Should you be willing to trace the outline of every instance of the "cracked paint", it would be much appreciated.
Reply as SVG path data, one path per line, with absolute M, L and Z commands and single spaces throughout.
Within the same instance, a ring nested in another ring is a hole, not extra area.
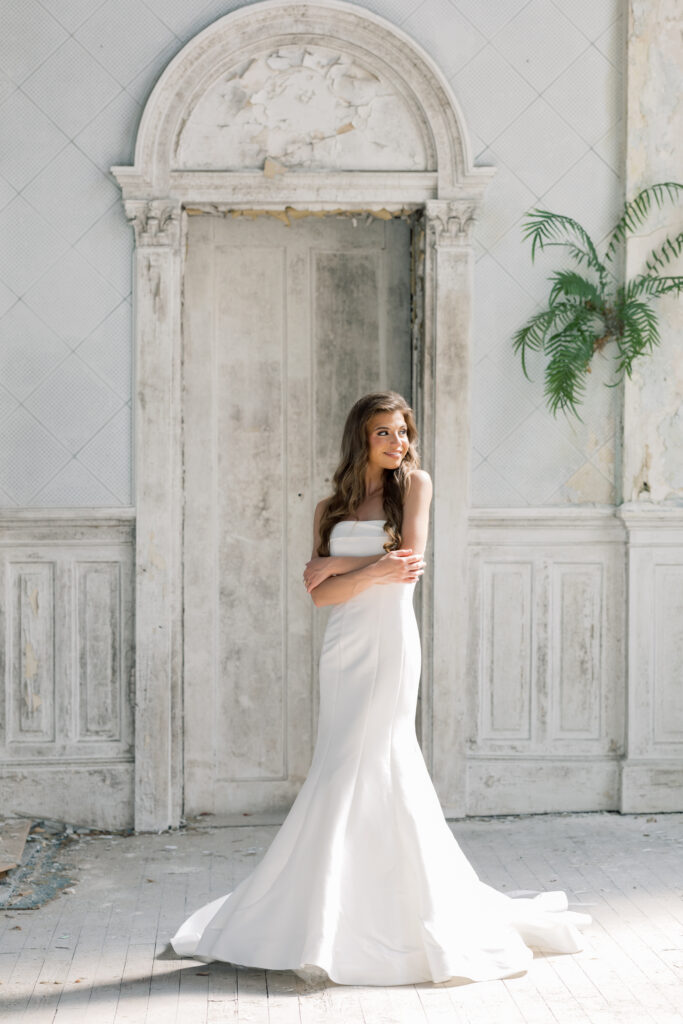
M 322 218 L 332 216 L 350 218 L 355 228 L 359 220 L 364 219 L 367 224 L 373 219 L 388 221 L 394 218 L 400 218 L 410 220 L 414 218 L 415 213 L 413 209 L 404 207 L 394 210 L 389 210 L 385 208 L 371 209 L 364 208 L 356 209 L 349 209 L 337 208 L 329 210 L 301 210 L 287 205 L 284 209 L 272 209 L 254 208 L 244 209 L 220 208 L 215 204 L 203 204 L 199 206 L 187 207 L 186 212 L 188 216 L 217 215 L 236 217 L 247 217 L 252 219 L 263 216 L 272 217 L 289 227 L 292 221 L 308 217 Z
M 29 715 L 35 714 L 39 709 L 43 702 L 41 696 L 33 691 L 33 682 L 36 678 L 38 674 L 39 662 L 32 644 L 30 640 L 26 639 L 24 647 L 24 663 L 23 698 Z
M 431 170 L 425 127 L 390 81 L 350 56 L 328 48 L 306 45 L 289 45 L 254 56 L 220 77 L 203 95 L 182 122 L 175 142 L 175 166 L 179 169 L 263 170 L 268 178 L 280 168 L 378 170 Z
M 27 639 L 25 644 L 24 653 L 24 678 L 29 681 L 33 680 L 37 674 L 38 668 L 38 661 L 31 641 Z

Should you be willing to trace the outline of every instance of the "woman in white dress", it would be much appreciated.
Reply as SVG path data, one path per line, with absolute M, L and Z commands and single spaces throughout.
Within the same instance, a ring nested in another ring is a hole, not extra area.
M 456 841 L 444 817 L 415 735 L 415 715 L 421 660 L 420 639 L 412 602 L 414 589 L 424 570 L 432 485 L 429 475 L 419 468 L 414 413 L 402 397 L 391 391 L 365 395 L 352 407 L 345 424 L 340 462 L 333 479 L 333 494 L 315 507 L 313 554 L 303 573 L 304 583 L 316 606 L 331 606 L 319 663 L 320 704 L 317 736 L 310 771 L 288 815 L 261 862 L 233 891 L 196 910 L 170 939 L 176 953 L 206 961 L 221 960 L 252 967 L 294 970 L 305 978 L 325 977 L 342 984 L 390 985 L 463 978 L 478 980 L 509 977 L 529 968 L 533 947 L 552 952 L 576 952 L 584 947 L 580 930 L 591 917 L 569 911 L 563 891 L 513 899 L 481 882 Z

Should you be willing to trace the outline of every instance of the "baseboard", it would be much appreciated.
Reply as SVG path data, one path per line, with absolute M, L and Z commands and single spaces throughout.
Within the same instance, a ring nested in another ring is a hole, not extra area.
M 63 762 L 59 764 L 0 765 L 0 789 L 3 795 L 3 813 L 31 817 L 35 819 L 49 818 L 78 826 L 117 830 L 133 827 L 134 763 L 130 761 L 91 763 L 84 764 Z
M 620 784 L 619 761 L 613 758 L 565 758 L 539 757 L 531 759 L 494 757 L 468 760 L 467 771 L 467 815 L 482 815 L 619 810 Z
M 683 762 L 679 760 L 659 760 L 637 761 L 631 760 L 623 763 L 621 775 L 621 794 L 620 809 L 622 813 L 671 812 L 683 812 Z

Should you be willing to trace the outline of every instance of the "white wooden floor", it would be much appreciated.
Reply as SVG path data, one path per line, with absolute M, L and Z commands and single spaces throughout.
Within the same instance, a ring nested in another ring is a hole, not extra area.
M 83 838 L 69 850 L 67 858 L 75 887 L 39 910 L 0 912 L 0 1019 L 4 1022 L 77 1024 L 211 1024 L 225 1022 L 284 1024 L 357 1024 L 443 1024 L 462 1021 L 471 1024 L 586 1024 L 670 1024 L 683 1022 L 683 814 L 621 817 L 615 814 L 576 814 L 452 822 L 453 831 L 483 880 L 508 891 L 565 888 L 574 907 L 585 906 L 594 917 L 586 949 L 578 955 L 537 956 L 528 974 L 510 980 L 462 985 L 422 985 L 387 988 L 338 986 L 308 987 L 292 973 L 237 969 L 223 964 L 157 958 L 177 926 L 194 907 L 231 889 L 255 864 L 276 832 L 275 826 L 206 827 L 152 836 Z

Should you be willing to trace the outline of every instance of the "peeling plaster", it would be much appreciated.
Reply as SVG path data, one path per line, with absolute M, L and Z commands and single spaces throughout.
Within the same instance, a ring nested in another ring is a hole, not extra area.
M 221 208 L 214 204 L 203 204 L 186 208 L 186 212 L 189 216 L 214 215 L 255 218 L 263 216 L 268 216 L 280 221 L 289 228 L 292 221 L 308 217 L 322 218 L 331 216 L 338 217 L 351 218 L 355 227 L 357 221 L 363 218 L 368 222 L 374 218 L 387 221 L 393 218 L 412 219 L 416 212 L 413 208 L 403 207 L 393 210 L 383 208 L 375 209 L 361 208 L 357 209 L 303 210 L 288 206 L 283 209 L 266 209 L 262 208 L 246 209 L 239 209 Z
M 591 462 L 586 461 L 566 482 L 563 489 L 563 497 L 572 502 L 579 503 L 603 503 L 610 504 L 614 502 L 615 490 L 611 478 L 606 478 Z
M 24 656 L 24 676 L 26 680 L 30 681 L 34 679 L 37 674 L 38 668 L 38 663 L 33 646 L 30 640 L 27 639 L 25 643 Z
M 287 169 L 431 170 L 424 128 L 393 84 L 349 55 L 319 46 L 289 45 L 254 56 L 220 77 L 204 94 L 182 122 L 175 141 L 175 168 L 184 169 L 263 170 L 268 178 Z

